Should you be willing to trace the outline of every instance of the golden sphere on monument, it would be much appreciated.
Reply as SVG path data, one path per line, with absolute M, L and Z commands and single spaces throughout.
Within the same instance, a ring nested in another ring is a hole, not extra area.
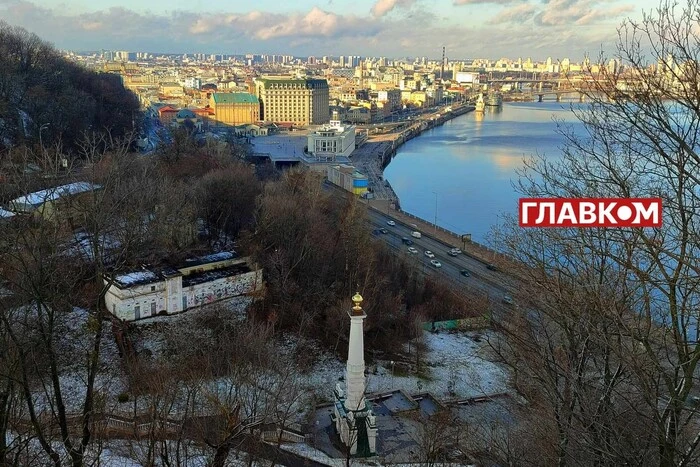
M 359 304 L 363 301 L 363 297 L 357 292 L 352 298 L 353 303 L 354 303 L 359 306 Z

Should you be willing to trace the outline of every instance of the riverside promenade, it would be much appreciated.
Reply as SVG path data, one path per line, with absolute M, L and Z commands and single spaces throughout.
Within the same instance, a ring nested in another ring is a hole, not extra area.
M 460 115 L 474 110 L 473 106 L 463 105 L 448 112 L 442 111 L 430 114 L 423 115 L 409 126 L 400 131 L 373 136 L 362 146 L 354 151 L 351 156 L 351 162 L 359 171 L 368 176 L 368 184 L 374 197 L 362 200 L 370 207 L 406 224 L 415 224 L 419 230 L 437 239 L 446 244 L 461 248 L 466 254 L 486 264 L 494 264 L 503 266 L 507 258 L 501 253 L 471 240 L 469 236 L 443 228 L 402 210 L 400 206 L 400 200 L 388 182 L 383 178 L 383 169 L 388 165 L 398 149 L 402 144 L 428 130 Z
M 387 200 L 399 207 L 400 203 L 398 197 L 388 182 L 383 178 L 383 170 L 390 162 L 399 147 L 407 141 L 434 127 L 438 126 L 455 117 L 474 110 L 472 105 L 453 105 L 450 110 L 442 109 L 436 112 L 422 115 L 410 122 L 406 122 L 406 126 L 398 131 L 394 130 L 388 133 L 372 136 L 360 147 L 355 149 L 350 156 L 351 162 L 359 171 L 368 177 L 368 186 L 376 200 Z

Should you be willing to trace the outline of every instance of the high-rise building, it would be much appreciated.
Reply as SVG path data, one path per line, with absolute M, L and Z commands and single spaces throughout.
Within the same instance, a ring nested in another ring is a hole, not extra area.
M 329 88 L 326 79 L 282 79 L 262 78 L 256 80 L 256 93 L 260 100 L 262 111 L 262 119 L 266 121 L 279 122 L 288 122 L 303 125 L 328 123 L 329 119 Z

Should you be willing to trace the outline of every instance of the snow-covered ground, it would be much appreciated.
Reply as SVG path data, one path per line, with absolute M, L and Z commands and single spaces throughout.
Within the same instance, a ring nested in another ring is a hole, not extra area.
M 299 456 L 330 467 L 344 467 L 348 464 L 345 459 L 337 458 L 332 458 L 321 451 L 305 444 L 282 444 L 281 449 L 295 454 Z M 351 465 L 371 466 L 376 467 L 384 465 L 373 458 L 368 459 L 354 458 L 351 461 Z M 427 465 L 423 463 L 411 464 L 396 464 L 392 463 L 390 467 L 421 467 Z M 456 464 L 440 462 L 439 465 L 443 467 L 454 466 L 464 466 L 464 464 Z
M 443 331 L 435 333 L 424 331 L 423 339 L 426 349 L 422 358 L 422 369 L 419 376 L 402 369 L 415 364 L 415 343 L 403 349 L 403 362 L 378 361 L 367 364 L 367 391 L 371 393 L 403 388 L 407 393 L 430 392 L 439 399 L 467 398 L 508 392 L 508 373 L 504 367 L 489 360 L 488 337 L 490 332 L 457 332 Z M 287 335 L 279 342 L 280 354 L 300 353 L 311 354 L 315 357 L 310 370 L 305 376 L 307 389 L 316 395 L 318 400 L 330 400 L 335 384 L 345 374 L 345 361 L 312 342 L 303 342 L 303 352 L 297 349 L 301 344 L 296 336 Z M 154 355 L 160 354 L 168 337 L 176 328 L 183 332 L 194 332 L 196 316 L 208 309 L 192 309 L 175 316 L 158 316 L 135 322 L 140 329 L 138 349 L 147 349 Z M 245 319 L 247 308 L 252 300 L 244 296 L 218 302 L 240 320 Z
M 423 357 L 424 369 L 419 376 L 399 371 L 400 365 L 381 360 L 374 365 L 368 365 L 367 392 L 378 392 L 396 389 L 403 389 L 409 393 L 430 392 L 439 399 L 466 398 L 508 392 L 508 374 L 506 369 L 500 365 L 488 360 L 488 343 L 483 333 L 475 332 L 445 332 L 434 333 L 425 331 L 423 337 L 427 350 Z M 345 373 L 345 363 L 327 353 L 319 355 L 319 362 L 308 376 L 308 385 L 321 399 L 330 399 L 336 381 Z
M 212 304 L 197 308 L 192 308 L 175 315 L 158 315 L 133 322 L 139 329 L 140 335 L 137 340 L 137 351 L 146 350 L 153 355 L 161 354 L 165 345 L 171 334 L 179 329 L 181 332 L 193 332 L 197 327 L 195 323 L 200 315 L 209 311 L 214 307 L 219 307 L 224 310 L 230 311 L 232 318 L 239 320 L 245 320 L 247 316 L 247 311 L 254 299 L 246 296 L 239 296 L 219 301 Z M 200 338 L 207 338 L 203 334 Z
M 452 332 L 444 331 L 436 333 L 425 331 L 422 337 L 424 348 L 420 375 L 405 372 L 404 368 L 415 367 L 415 343 L 403 349 L 401 362 L 379 361 L 368 364 L 367 393 L 402 389 L 409 393 L 429 392 L 439 399 L 457 399 L 509 392 L 508 373 L 504 367 L 489 360 L 488 337 L 490 332 Z M 155 356 L 163 352 L 168 336 L 174 333 L 183 333 L 196 342 L 196 334 L 201 331 L 195 324 L 199 315 L 210 308 L 206 307 L 192 310 L 173 316 L 159 316 L 134 323 L 139 327 L 137 347 L 139 351 L 148 350 Z M 313 343 L 303 342 L 304 352 L 315 357 L 303 381 L 309 395 L 314 394 L 317 400 L 330 400 L 336 381 L 345 374 L 345 361 Z M 109 409 L 114 410 L 117 396 L 125 388 L 121 372 L 114 363 L 117 352 L 111 333 L 107 332 L 104 337 L 97 387 L 107 398 L 106 402 Z M 91 345 L 88 329 L 89 312 L 76 307 L 62 322 L 63 332 L 70 343 L 66 349 L 70 355 L 83 354 Z M 85 384 L 82 365 L 72 365 L 69 357 L 62 367 L 61 384 L 67 396 L 67 404 L 71 409 L 80 407 Z M 130 467 L 137 464 L 118 445 L 109 447 L 100 454 L 102 465 Z M 252 299 L 245 297 L 238 297 L 220 302 L 219 305 L 235 319 L 244 320 Z M 286 449 L 324 464 L 335 466 L 339 462 L 305 445 L 287 445 Z M 299 339 L 286 335 L 279 343 L 279 354 L 298 353 Z M 36 395 L 38 407 L 47 404 L 46 395 L 40 392 Z M 231 465 L 236 465 L 232 455 Z M 304 397 L 304 403 L 312 402 Z M 202 457 L 202 466 L 207 463 Z

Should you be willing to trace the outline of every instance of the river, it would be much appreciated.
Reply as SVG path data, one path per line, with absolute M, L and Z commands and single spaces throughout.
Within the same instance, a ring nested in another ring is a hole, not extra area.
M 523 160 L 536 154 L 542 154 L 549 158 L 560 158 L 564 139 L 556 130 L 556 120 L 563 120 L 573 125 L 574 131 L 580 132 L 583 126 L 576 120 L 567 103 L 546 102 L 534 103 L 504 103 L 501 109 L 487 107 L 483 115 L 473 112 L 460 116 L 409 141 L 400 148 L 384 173 L 400 200 L 402 209 L 431 222 L 437 217 L 437 224 L 459 234 L 469 233 L 476 242 L 488 243 L 490 229 L 499 223 L 501 214 L 517 212 L 518 194 L 512 186 L 517 179 L 516 169 L 523 167 Z

